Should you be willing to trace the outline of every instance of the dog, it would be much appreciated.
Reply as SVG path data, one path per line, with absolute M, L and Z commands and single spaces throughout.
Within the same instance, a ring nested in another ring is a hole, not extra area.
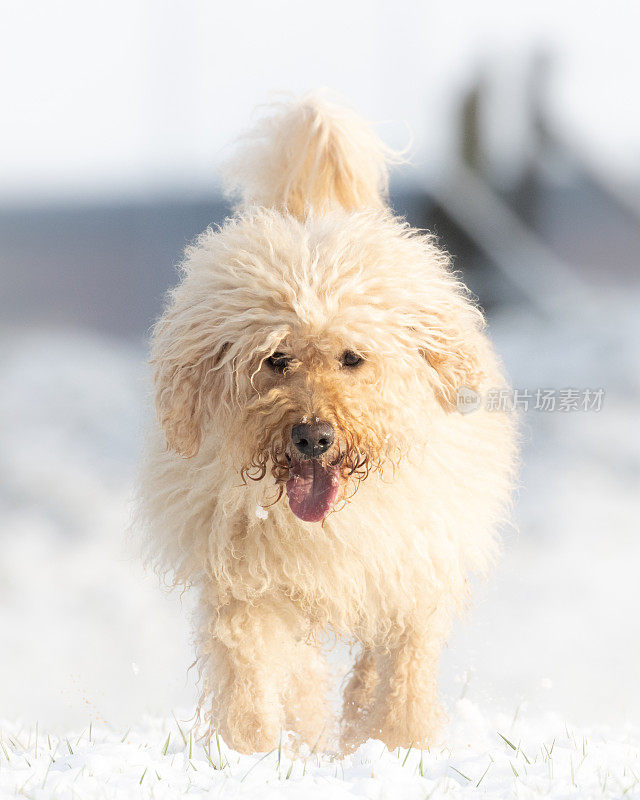
M 332 723 L 327 699 L 328 677 L 320 643 L 327 629 L 355 644 L 358 654 L 344 690 L 340 745 L 345 752 L 374 737 L 390 747 L 426 747 L 436 741 L 445 716 L 436 691 L 439 656 L 455 617 L 469 605 L 469 575 L 486 571 L 496 556 L 499 524 L 508 517 L 517 437 L 512 414 L 482 408 L 461 414 L 456 402 L 460 391 L 476 396 L 507 384 L 484 328 L 483 316 L 431 234 L 412 229 L 387 206 L 388 167 L 394 156 L 356 113 L 314 94 L 274 108 L 242 142 L 228 169 L 228 182 L 241 199 L 234 213 L 219 229 L 208 228 L 186 249 L 179 281 L 153 331 L 151 347 L 157 416 L 143 461 L 138 504 L 150 561 L 172 584 L 197 591 L 196 641 L 203 716 L 233 749 L 245 753 L 271 750 L 287 729 L 312 748 L 327 740 Z

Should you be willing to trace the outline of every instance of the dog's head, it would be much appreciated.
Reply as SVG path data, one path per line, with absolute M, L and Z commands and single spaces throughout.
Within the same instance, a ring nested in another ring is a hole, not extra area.
M 153 358 L 156 370 L 157 410 L 169 447 L 186 457 L 220 457 L 220 450 L 241 476 L 276 484 L 271 501 L 286 493 L 291 511 L 303 521 L 318 522 L 352 495 L 360 480 L 400 458 L 413 445 L 423 443 L 442 416 L 454 410 L 458 386 L 478 387 L 481 377 L 482 317 L 448 269 L 448 260 L 428 236 L 419 235 L 386 212 L 333 213 L 301 220 L 277 211 L 258 209 L 230 222 L 219 231 L 207 230 L 187 253 L 181 281 L 154 333 Z

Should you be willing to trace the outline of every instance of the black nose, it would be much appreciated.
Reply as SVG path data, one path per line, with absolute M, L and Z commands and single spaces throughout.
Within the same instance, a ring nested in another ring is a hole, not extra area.
M 291 438 L 293 443 L 301 454 L 307 458 L 317 458 L 328 450 L 334 442 L 334 430 L 332 425 L 327 422 L 319 421 L 313 424 L 302 423 L 292 427 Z

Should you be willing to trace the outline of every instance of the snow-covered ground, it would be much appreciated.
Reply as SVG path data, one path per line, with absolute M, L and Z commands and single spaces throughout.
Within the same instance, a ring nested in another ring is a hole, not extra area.
M 161 594 L 153 577 L 145 575 L 124 539 L 137 455 L 146 412 L 148 390 L 143 349 L 78 331 L 7 331 L 0 357 L 0 717 L 10 721 L 0 724 L 0 796 L 69 797 L 173 796 L 184 791 L 243 797 L 440 797 L 478 793 L 488 797 L 640 797 L 640 689 L 636 686 L 640 652 L 639 581 L 640 458 L 636 428 L 640 394 L 638 296 L 598 297 L 599 314 L 550 323 L 521 312 L 493 320 L 492 332 L 517 388 L 606 388 L 601 412 L 525 413 L 522 487 L 517 508 L 518 533 L 506 532 L 504 558 L 491 583 L 479 589 L 477 607 L 469 620 L 460 623 L 444 658 L 441 683 L 452 721 L 441 748 L 428 753 L 389 753 L 372 741 L 344 761 L 319 753 L 292 764 L 286 753 L 242 758 L 214 742 L 210 755 L 188 732 L 195 691 L 186 669 L 191 662 L 188 626 L 189 600 Z M 348 667 L 348 652 L 338 650 L 331 655 L 338 678 Z M 187 745 L 170 711 L 176 711 Z
M 192 731 L 175 717 L 140 720 L 132 729 L 114 731 L 92 726 L 57 737 L 38 728 L 4 725 L 0 742 L 0 791 L 3 797 L 24 796 L 34 798 L 174 798 L 187 793 L 193 797 L 327 800 L 397 798 L 401 800 L 474 797 L 497 798 L 575 797 L 582 798 L 630 798 L 640 796 L 640 730 L 574 729 L 558 718 L 534 719 L 486 713 L 466 699 L 458 702 L 447 746 L 425 751 L 399 749 L 391 753 L 378 741 L 371 740 L 345 759 L 311 751 L 293 759 L 287 754 L 286 739 L 271 753 L 245 757 L 232 751 L 212 732 Z

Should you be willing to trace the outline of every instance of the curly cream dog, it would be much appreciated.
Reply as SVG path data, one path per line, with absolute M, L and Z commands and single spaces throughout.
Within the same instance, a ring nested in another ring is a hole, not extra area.
M 509 414 L 482 409 L 463 415 L 455 407 L 460 386 L 480 391 L 504 385 L 499 363 L 483 331 L 483 318 L 431 236 L 411 229 L 385 205 L 388 151 L 358 116 L 312 96 L 275 111 L 247 138 L 230 171 L 242 199 L 236 214 L 218 230 L 208 229 L 186 251 L 181 278 L 155 328 L 152 343 L 158 425 L 150 440 L 142 477 L 140 508 L 155 565 L 177 585 L 194 587 L 199 597 L 197 652 L 202 681 L 201 709 L 230 746 L 246 753 L 275 747 L 283 729 L 292 729 L 312 747 L 329 728 L 325 668 L 317 637 L 328 628 L 359 645 L 359 654 L 344 693 L 342 747 L 350 748 L 372 736 L 392 747 L 432 743 L 443 718 L 436 683 L 439 655 L 453 618 L 468 601 L 468 574 L 486 569 L 496 550 L 495 530 L 508 504 L 514 461 L 514 425 Z

